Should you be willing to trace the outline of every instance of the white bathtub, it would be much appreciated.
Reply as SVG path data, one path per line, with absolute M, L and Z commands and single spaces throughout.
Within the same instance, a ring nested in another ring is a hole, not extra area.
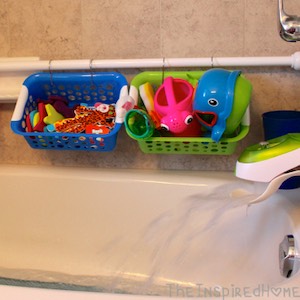
M 258 187 L 237 179 L 230 173 L 212 172 L 106 170 L 70 168 L 10 166 L 1 165 L 0 170 L 0 293 L 1 299 L 39 299 L 87 300 L 98 299 L 168 299 L 172 297 L 187 298 L 191 297 L 221 299 L 274 299 L 300 297 L 300 275 L 296 271 L 289 280 L 280 276 L 278 258 L 278 245 L 286 234 L 295 234 L 296 241 L 300 241 L 300 205 L 299 190 L 281 191 L 267 201 L 253 206 L 246 212 L 246 197 L 233 197 L 231 192 L 241 188 L 253 191 Z

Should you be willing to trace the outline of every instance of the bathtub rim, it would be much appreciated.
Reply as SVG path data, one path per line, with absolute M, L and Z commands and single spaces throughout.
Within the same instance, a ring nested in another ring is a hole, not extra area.
M 151 170 L 129 169 L 108 169 L 77 167 L 53 166 L 27 165 L 19 165 L 1 164 L 0 169 L 0 176 L 12 176 L 16 175 L 25 176 L 35 176 L 38 174 L 44 177 L 64 177 L 67 175 L 73 178 L 83 178 L 94 180 L 115 181 L 114 177 L 105 178 L 94 178 L 95 175 L 107 174 L 114 175 L 119 174 L 124 181 L 141 180 L 138 175 L 143 174 L 150 179 L 159 174 L 163 178 L 172 177 L 171 184 L 191 184 L 198 185 L 204 183 L 199 183 L 199 178 L 193 175 L 203 176 L 202 179 L 207 183 L 214 182 L 218 179 L 232 182 L 245 181 L 234 176 L 233 172 L 223 171 L 217 171 L 171 170 Z M 0 285 L 0 295 L 9 300 L 26 300 L 32 299 L 47 300 L 51 299 L 78 300 L 92 300 L 96 299 L 119 300 L 133 299 L 138 300 L 167 300 L 171 297 L 139 295 L 113 294 L 93 292 L 62 290 L 14 286 Z M 282 285 L 278 285 L 278 287 L 291 287 L 299 282 L 300 274 L 298 274 L 285 281 Z M 82 171 L 84 175 L 74 172 L 75 170 Z M 266 299 L 263 297 L 254 297 L 254 299 Z M 178 300 L 186 299 L 186 297 L 179 297 Z M 180 179 L 176 179 L 178 175 L 183 175 Z M 275 296 L 268 299 L 279 299 Z M 217 298 L 202 298 L 208 300 Z M 134 176 L 129 178 L 128 174 Z M 182 182 L 182 178 L 186 179 Z M 216 172 L 218 175 L 216 178 Z M 233 299 L 239 299 L 235 297 Z M 229 300 L 230 298 L 225 298 Z

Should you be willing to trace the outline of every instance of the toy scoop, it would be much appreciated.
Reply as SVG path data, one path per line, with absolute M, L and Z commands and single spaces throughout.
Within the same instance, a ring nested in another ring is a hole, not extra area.
M 193 94 L 194 90 L 191 84 L 185 80 L 181 79 L 175 79 L 171 77 L 167 77 L 159 88 L 155 94 L 154 99 L 154 106 L 155 110 L 161 117 L 161 128 L 171 132 L 175 134 L 180 134 L 186 130 L 193 120 L 193 110 L 192 106 Z
M 155 126 L 152 119 L 151 118 L 144 110 L 140 109 L 130 109 L 125 116 L 124 122 L 126 131 L 128 135 L 132 138 L 137 140 L 141 140 L 146 139 L 152 136 L 154 132 Z
M 205 72 L 205 73 L 199 80 L 195 93 L 193 107 L 197 119 L 201 125 L 211 131 L 211 137 L 215 142 L 219 142 L 225 131 L 228 131 L 230 123 L 234 123 L 236 125 L 230 131 L 231 134 L 235 130 L 244 114 L 248 105 L 248 97 L 246 97 L 246 101 L 237 101 L 236 105 L 234 106 L 235 91 L 236 83 L 240 75 L 241 71 L 229 71 L 221 69 L 212 69 Z M 234 120 L 228 121 L 234 107 L 237 108 L 238 113 L 234 115 Z M 248 96 L 249 92 L 246 93 Z

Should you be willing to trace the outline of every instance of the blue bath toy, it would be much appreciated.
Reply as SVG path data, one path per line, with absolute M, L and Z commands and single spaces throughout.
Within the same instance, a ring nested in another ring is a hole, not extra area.
M 202 125 L 206 128 L 211 131 L 211 137 L 215 142 L 219 142 L 226 128 L 226 121 L 232 112 L 234 97 L 235 84 L 241 72 L 239 71 L 229 71 L 222 69 L 212 69 L 205 72 L 203 76 L 199 79 L 194 98 L 193 107 L 196 117 L 200 123 Z

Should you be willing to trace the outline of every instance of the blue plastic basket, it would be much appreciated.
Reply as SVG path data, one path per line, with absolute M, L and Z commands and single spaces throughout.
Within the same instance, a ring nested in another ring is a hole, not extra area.
M 75 150 L 98 151 L 112 151 L 115 147 L 118 133 L 121 127 L 122 123 L 115 123 L 114 127 L 109 134 L 62 133 L 36 132 L 27 132 L 26 123 L 26 117 L 29 113 L 37 108 L 37 99 L 47 100 L 50 95 L 64 96 L 72 107 L 77 104 L 86 103 L 91 106 L 97 102 L 112 104 L 116 103 L 119 98 L 121 88 L 128 85 L 126 79 L 123 75 L 114 72 L 110 73 L 92 73 L 39 73 L 31 75 L 24 81 L 14 112 L 11 122 L 11 127 L 14 132 L 23 136 L 31 147 L 37 149 Z

